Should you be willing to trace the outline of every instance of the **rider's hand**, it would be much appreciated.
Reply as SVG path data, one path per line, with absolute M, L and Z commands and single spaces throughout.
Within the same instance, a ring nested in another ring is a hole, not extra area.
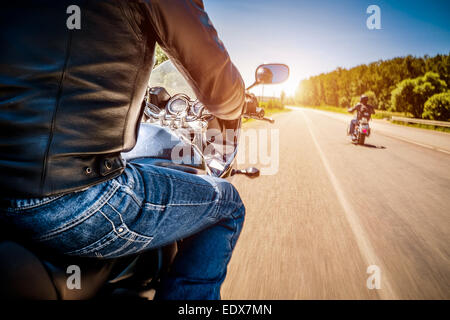
M 254 94 L 246 93 L 246 100 L 245 98 L 246 103 L 245 108 L 243 112 L 243 115 L 252 116 L 260 118 L 264 118 L 264 109 L 260 108 L 256 97 Z
M 250 93 L 246 93 L 245 100 L 245 106 L 243 112 L 244 115 L 252 115 L 257 113 L 258 106 L 258 102 L 256 97 L 255 95 Z
M 259 116 L 263 117 L 264 115 L 264 111 L 263 109 L 258 107 L 258 101 L 255 95 L 250 93 L 246 93 L 245 96 L 245 105 L 243 110 L 242 115 L 253 116 Z M 225 120 L 217 118 L 217 122 L 220 129 L 218 130 L 229 129 L 236 129 L 238 128 L 240 123 L 239 119 L 235 120 Z

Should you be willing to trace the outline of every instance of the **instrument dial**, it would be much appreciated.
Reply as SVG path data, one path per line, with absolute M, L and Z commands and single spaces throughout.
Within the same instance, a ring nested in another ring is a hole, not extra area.
M 198 117 L 201 116 L 202 112 L 204 108 L 204 106 L 201 102 L 197 101 L 193 104 L 193 105 L 191 109 L 192 113 L 196 116 Z
M 167 106 L 169 113 L 174 115 L 179 114 L 188 110 L 189 104 L 187 100 L 181 97 L 177 97 L 168 103 L 168 106 Z

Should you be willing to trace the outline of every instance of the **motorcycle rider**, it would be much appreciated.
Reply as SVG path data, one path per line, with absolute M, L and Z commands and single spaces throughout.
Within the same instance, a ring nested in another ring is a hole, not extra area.
M 151 165 L 143 159 L 125 163 L 119 153 L 133 149 L 143 111 L 141 105 L 153 63 L 155 43 L 159 44 L 189 81 L 197 96 L 213 114 L 224 121 L 238 119 L 244 111 L 254 110 L 257 104 L 253 98 L 246 98 L 244 83 L 207 15 L 202 0 L 69 1 L 41 2 L 18 0 L 0 10 L 0 112 L 0 190 L 0 226 L 18 236 L 14 239 L 36 249 L 59 254 L 88 257 L 115 258 L 166 245 L 180 239 L 184 239 L 169 274 L 161 280 L 161 288 L 157 290 L 156 299 L 219 299 L 221 285 L 225 278 L 227 266 L 243 225 L 245 209 L 237 190 L 225 180 L 208 176 L 199 176 Z M 68 6 L 77 5 L 80 10 L 80 28 L 67 28 Z
M 358 121 L 362 119 L 362 117 L 366 117 L 368 121 L 369 120 L 370 120 L 372 114 L 375 114 L 375 108 L 367 103 L 369 99 L 367 95 L 361 95 L 360 100 L 360 102 L 353 107 L 348 109 L 348 112 L 352 113 L 357 110 L 357 114 L 356 119 L 352 119 L 350 125 L 349 131 L 349 135 L 351 135 L 353 141 L 356 137 L 354 135 L 354 129 L 358 122 Z

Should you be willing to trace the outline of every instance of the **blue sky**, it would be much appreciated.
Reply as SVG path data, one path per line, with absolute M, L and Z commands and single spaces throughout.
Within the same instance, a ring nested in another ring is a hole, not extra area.
M 291 67 L 291 76 L 288 82 L 279 86 L 265 87 L 267 94 L 277 94 L 282 89 L 292 94 L 300 80 L 309 76 L 333 70 L 338 67 L 351 67 L 359 64 L 411 54 L 416 56 L 431 55 L 450 52 L 450 1 L 407 1 L 401 0 L 394 1 L 318 0 L 314 1 L 288 0 L 204 0 L 206 10 L 231 56 L 232 60 L 240 70 L 247 84 L 253 80 L 255 66 L 265 62 L 285 62 Z M 366 25 L 366 21 L 369 16 L 366 12 L 368 5 L 378 5 L 381 10 L 381 30 L 369 30 Z

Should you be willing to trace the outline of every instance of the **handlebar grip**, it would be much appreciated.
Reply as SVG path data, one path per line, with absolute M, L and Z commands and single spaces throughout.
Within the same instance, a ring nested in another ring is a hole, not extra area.
M 256 114 L 259 118 L 263 118 L 265 114 L 265 110 L 263 108 L 257 107 L 256 110 Z
M 275 120 L 271 118 L 267 117 L 263 117 L 262 120 L 266 121 L 272 124 L 276 121 Z
M 243 115 L 244 117 L 255 118 L 263 118 L 265 114 L 265 113 L 264 109 L 257 107 L 254 112 L 244 113 Z

